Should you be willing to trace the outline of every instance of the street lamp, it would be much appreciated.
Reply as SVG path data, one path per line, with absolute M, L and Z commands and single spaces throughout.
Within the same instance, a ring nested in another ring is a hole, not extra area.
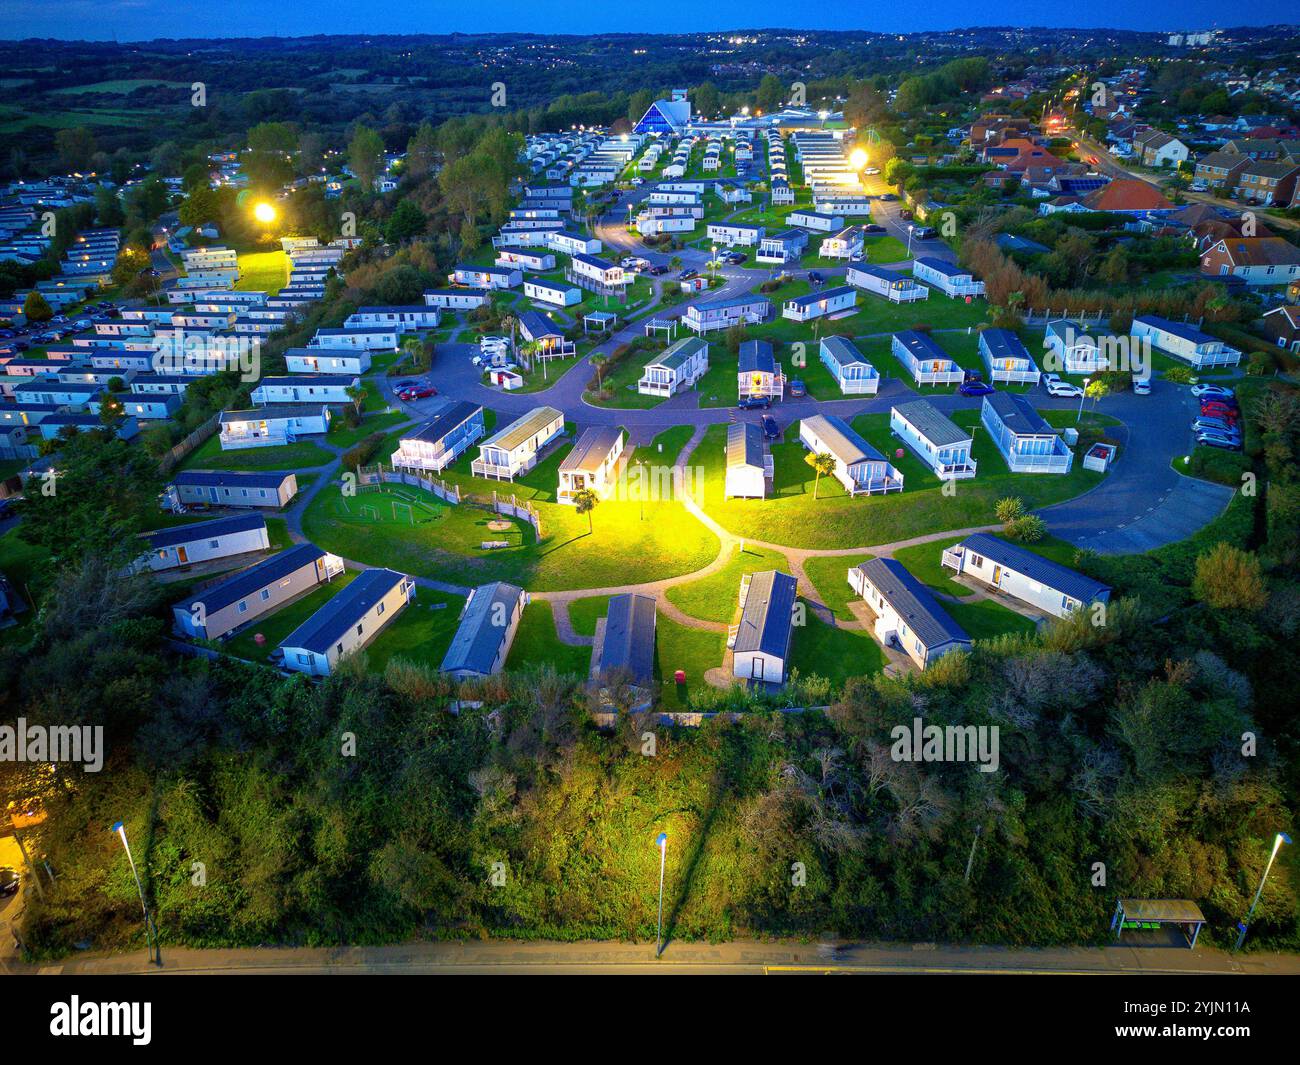
M 1245 919 L 1239 923 L 1239 934 L 1234 950 L 1240 950 L 1246 937 L 1250 922 L 1261 896 L 1266 881 L 1274 861 L 1283 843 L 1292 844 L 1291 838 L 1285 834 L 1279 832 L 1276 836 L 1270 857 L 1264 871 L 1258 888 Z
M 636 464 L 638 472 L 640 512 L 640 520 L 644 522 L 644 504 L 646 489 L 644 471 L 645 466 L 643 461 L 638 460 Z
M 658 925 L 657 932 L 656 959 L 662 954 L 662 927 L 663 905 L 664 873 L 665 868 L 667 837 L 666 832 L 661 832 L 656 839 L 656 844 L 660 850 L 661 860 L 659 890 Z
M 912 234 L 913 236 L 914 224 L 908 224 L 908 236 L 907 255 L 910 259 L 911 254 Z
M 125 831 L 124 822 L 120 821 L 112 826 L 111 831 L 117 833 L 124 847 L 132 873 L 136 883 L 145 923 L 147 953 L 149 961 L 161 964 L 160 955 L 157 950 L 157 938 L 155 929 L 146 903 L 142 885 L 134 862 Z
M 1081 421 L 1082 410 L 1087 393 L 1087 389 L 1091 382 L 1089 378 L 1085 378 L 1083 385 L 1083 389 L 1080 395 L 1078 411 L 1076 417 L 1076 425 Z

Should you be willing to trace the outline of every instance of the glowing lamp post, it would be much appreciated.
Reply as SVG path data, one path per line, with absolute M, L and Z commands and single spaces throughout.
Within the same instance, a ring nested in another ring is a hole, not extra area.
M 160 955 L 157 950 L 157 936 L 146 903 L 142 885 L 134 862 L 125 831 L 124 822 L 120 821 L 112 826 L 111 830 L 119 836 L 125 850 L 132 873 L 136 883 L 145 923 L 147 956 L 150 962 L 161 963 Z
M 661 860 L 660 871 L 656 957 L 660 957 L 662 950 L 662 927 L 663 905 L 664 874 L 665 870 L 667 837 L 666 832 L 661 832 L 656 839 L 656 844 L 660 851 Z
M 253 213 L 255 220 L 264 226 L 268 226 L 276 220 L 277 214 L 276 208 L 270 203 L 265 201 L 260 201 L 253 207 Z
M 1275 838 L 1271 854 L 1262 876 L 1260 883 L 1251 905 L 1245 918 L 1239 925 L 1239 934 L 1234 950 L 1240 950 L 1246 937 L 1249 925 L 1261 896 L 1268 876 L 1275 859 L 1283 843 L 1289 844 L 1293 842 L 1290 837 L 1283 833 L 1278 833 Z

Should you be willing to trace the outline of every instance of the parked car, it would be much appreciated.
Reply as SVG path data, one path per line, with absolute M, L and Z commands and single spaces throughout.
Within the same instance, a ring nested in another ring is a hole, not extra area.
M 761 420 L 762 427 L 765 438 L 769 441 L 774 441 L 779 437 L 780 433 L 779 427 L 775 419 L 768 415 L 764 415 Z
M 923 241 L 932 239 L 937 236 L 937 230 L 929 226 L 920 226 L 915 229 L 913 233 L 914 239 Z
M 654 265 L 656 266 L 651 266 L 647 272 L 654 276 L 661 276 L 667 272 L 667 267 L 660 265 Z
M 1201 416 L 1214 416 L 1221 417 L 1234 422 L 1239 419 L 1239 413 L 1236 407 L 1221 403 L 1206 403 L 1202 402 L 1200 409 Z
M 416 386 L 417 382 L 413 380 L 404 380 L 396 383 L 394 387 L 396 391 L 401 391 Z
M 1056 397 L 1069 398 L 1076 398 L 1084 395 L 1084 391 L 1082 387 L 1071 383 L 1058 380 L 1049 384 L 1047 387 L 1049 394 Z
M 959 386 L 958 391 L 961 395 L 971 397 L 978 397 L 987 395 L 995 392 L 994 387 L 984 381 L 977 379 L 972 379 L 964 382 Z
M 897 194 L 889 193 L 884 193 L 879 196 L 880 201 L 897 201 L 899 198 Z
M 695 269 L 687 268 L 681 271 L 678 275 L 678 280 L 689 280 L 699 275 Z
M 885 233 L 886 231 L 885 227 L 879 224 L 873 223 L 867 223 L 862 226 L 862 230 L 864 234 L 878 234 Z
M 1222 420 L 1210 418 L 1200 418 L 1193 422 L 1191 428 L 1195 434 L 1206 433 L 1219 433 L 1230 436 L 1240 437 L 1240 430 L 1235 426 Z
M 1136 376 L 1132 378 L 1132 384 L 1133 392 L 1137 395 L 1148 395 L 1151 391 L 1151 383 L 1149 378 L 1141 378 Z
M 20 875 L 13 867 L 0 867 L 0 897 L 9 897 L 16 894 L 20 885 Z
M 771 397 L 765 396 L 750 396 L 741 398 L 738 403 L 738 409 L 746 410 L 757 409 L 766 409 L 771 407 Z
M 899 218 L 905 221 L 910 221 L 914 218 L 913 212 L 909 209 L 903 209 L 899 211 Z
M 1207 396 L 1216 397 L 1234 397 L 1234 393 L 1232 389 L 1227 387 L 1208 383 L 1200 383 L 1192 386 L 1191 391 L 1192 395 L 1199 398 Z
M 747 257 L 744 253 L 736 252 L 730 252 L 726 257 L 726 261 L 732 265 L 740 265 L 746 262 Z
M 1242 445 L 1239 438 L 1220 434 L 1207 432 L 1196 435 L 1196 444 L 1227 450 L 1241 450 Z
M 789 383 L 789 390 L 792 398 L 803 398 L 806 394 L 806 389 L 804 383 L 801 379 L 792 379 Z
M 879 175 L 881 172 L 879 168 L 875 167 L 868 167 L 862 172 L 868 176 L 872 176 Z
M 398 393 L 399 397 L 408 402 L 420 399 L 429 398 L 437 395 L 437 390 L 432 386 L 427 385 L 408 389 L 403 392 Z

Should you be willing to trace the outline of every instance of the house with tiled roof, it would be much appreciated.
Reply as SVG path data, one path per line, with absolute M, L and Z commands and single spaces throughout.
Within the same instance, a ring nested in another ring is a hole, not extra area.
M 1143 165 L 1154 167 L 1175 167 L 1189 158 L 1189 149 L 1184 142 L 1163 131 L 1153 129 L 1140 134 L 1133 139 L 1134 151 Z
M 1220 240 L 1201 255 L 1201 275 L 1219 277 L 1236 276 L 1250 285 L 1286 284 L 1300 276 L 1300 249 L 1279 237 L 1234 237 Z
M 1279 347 L 1300 354 L 1300 306 L 1290 305 L 1283 305 L 1266 312 L 1260 319 L 1260 330 Z
M 1196 162 L 1194 172 L 1194 180 L 1205 182 L 1210 188 L 1235 188 L 1237 174 L 1250 161 L 1248 157 L 1225 151 L 1215 151 L 1199 157 Z
M 1248 162 L 1237 171 L 1235 191 L 1238 197 L 1246 202 L 1266 206 L 1289 205 L 1294 197 L 1300 172 L 1300 163 L 1287 160 L 1256 160 Z
M 1083 200 L 1084 206 L 1093 211 L 1139 214 L 1151 211 L 1167 211 L 1173 209 L 1173 204 L 1154 186 L 1141 180 L 1121 178 L 1087 195 Z

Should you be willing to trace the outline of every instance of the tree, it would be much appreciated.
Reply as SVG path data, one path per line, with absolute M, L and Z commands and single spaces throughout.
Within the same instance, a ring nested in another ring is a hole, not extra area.
M 411 199 L 403 199 L 397 205 L 385 226 L 385 237 L 391 244 L 402 244 L 425 233 L 428 222 L 423 212 Z
M 694 111 L 706 118 L 712 117 L 718 113 L 721 108 L 721 96 L 713 82 L 706 81 L 695 87 L 692 93 Z
M 95 153 L 95 139 L 87 128 L 79 126 L 57 131 L 55 138 L 55 147 L 61 163 L 70 170 L 81 171 L 88 169 L 92 158 Z
M 97 219 L 100 224 L 106 226 L 120 226 L 125 220 L 125 213 L 115 191 L 106 187 L 101 187 L 96 190 L 95 197 Z
M 573 494 L 573 501 L 577 514 L 587 514 L 589 525 L 589 534 L 593 532 L 592 513 L 600 501 L 599 496 L 592 490 L 584 487 Z
M 378 132 L 364 125 L 359 125 L 356 129 L 348 148 L 349 163 L 364 192 L 371 192 L 380 173 L 384 148 L 384 143 Z
M 1258 557 L 1224 542 L 1220 542 L 1214 548 L 1196 558 L 1192 592 L 1198 600 L 1216 609 L 1260 610 L 1267 604 L 1268 596 Z
M 836 460 L 832 454 L 826 452 L 810 453 L 804 459 L 815 470 L 814 500 L 818 499 L 820 476 L 825 475 L 832 475 L 836 468 Z
M 995 513 L 999 521 L 1006 525 L 1023 515 L 1025 511 L 1023 501 L 1018 497 L 1005 497 L 995 502 Z
M 1046 522 L 1040 516 L 1033 514 L 1022 514 L 1009 521 L 1004 525 L 1004 531 L 1009 538 L 1028 543 L 1033 543 L 1041 540 L 1046 533 Z
M 756 106 L 759 111 L 770 112 L 779 109 L 785 97 L 785 87 L 780 79 L 775 74 L 767 73 L 761 80 L 756 96 Z
M 880 122 L 886 115 L 886 105 L 882 96 L 867 81 L 856 81 L 850 90 L 843 109 L 844 116 L 849 125 L 859 130 Z
M 915 172 L 911 164 L 900 158 L 895 157 L 888 160 L 883 170 L 883 177 L 886 183 L 896 186 L 900 186 Z
M 432 172 L 436 151 L 436 137 L 432 125 L 425 121 L 418 128 L 408 143 L 406 162 L 407 174 L 415 181 L 426 177 Z
M 25 318 L 30 322 L 46 322 L 53 316 L 53 309 L 43 295 L 37 289 L 32 289 L 24 299 L 23 311 Z
M 360 385 L 350 385 L 345 388 L 345 394 L 351 399 L 356 414 L 360 416 L 366 395 L 366 391 L 364 387 Z

